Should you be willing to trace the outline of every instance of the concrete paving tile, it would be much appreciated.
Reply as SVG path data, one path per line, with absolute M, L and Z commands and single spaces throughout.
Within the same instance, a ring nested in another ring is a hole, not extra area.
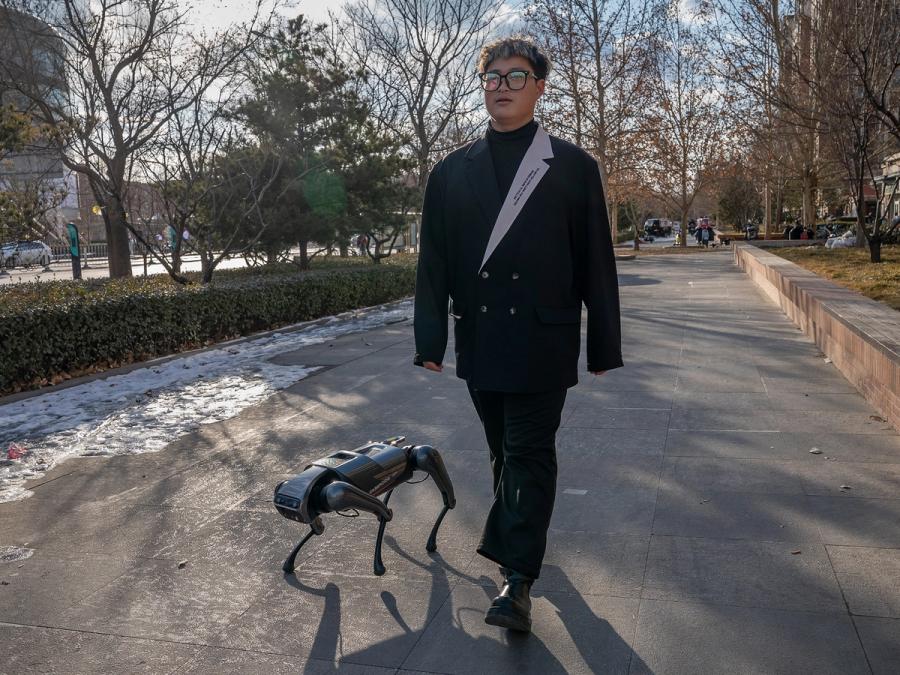
M 816 462 L 827 461 L 843 461 L 900 463 L 900 438 L 891 435 L 822 433 L 817 431 L 801 432 L 767 432 L 712 430 L 699 431 L 670 429 L 668 433 L 665 450 L 666 455 L 691 456 L 707 456 L 752 459 L 772 459 Z M 810 449 L 821 449 L 822 454 L 810 454 Z
M 811 501 L 811 497 L 777 494 L 745 494 L 704 490 L 693 490 L 663 481 L 660 487 L 653 524 L 653 534 L 688 537 L 722 538 L 796 542 L 822 542 L 822 537 L 818 525 L 821 518 Z
M 405 669 L 454 674 L 513 672 L 556 673 L 627 673 L 632 654 L 630 646 L 637 606 L 637 600 L 599 596 L 584 596 L 566 593 L 536 593 L 533 599 L 533 633 L 524 635 L 486 625 L 482 618 L 490 602 L 492 589 L 460 584 L 455 588 L 402 665 Z
M 221 565 L 214 566 L 189 564 L 181 569 L 173 560 L 142 560 L 121 576 L 56 617 L 51 626 L 143 638 L 196 643 L 206 643 L 221 633 L 227 624 L 245 611 L 281 576 L 280 572 L 266 576 L 246 568 L 236 569 Z
M 896 527 L 900 520 L 900 500 L 851 498 L 816 496 L 809 496 L 807 499 L 816 516 L 816 521 L 824 543 L 837 545 L 900 548 L 900 528 Z
M 807 462 L 786 462 L 763 459 L 745 459 L 694 457 L 668 457 L 661 479 L 668 485 L 683 487 L 690 490 L 702 491 L 752 493 L 767 494 L 804 494 L 803 485 L 799 476 L 797 466 L 808 466 Z
M 562 427 L 556 435 L 557 455 L 561 456 L 569 452 L 618 453 L 625 455 L 643 454 L 650 455 L 659 455 L 663 454 L 667 433 L 665 429 L 591 429 Z
M 827 549 L 834 569 L 852 614 L 900 619 L 900 586 L 897 581 L 900 577 L 900 548 L 872 548 L 841 546 L 828 546 Z
M 314 659 L 306 659 L 295 656 L 231 649 L 208 647 L 202 650 L 187 666 L 178 672 L 187 675 L 220 675 L 226 672 L 230 675 L 257 675 L 264 672 L 301 672 L 307 675 L 326 675 L 330 673 L 346 673 L 350 675 L 391 675 L 396 671 L 389 669 Z
M 160 548 L 155 556 L 189 563 L 213 566 L 224 565 L 230 568 L 269 569 L 278 570 L 292 548 L 308 531 L 309 527 L 284 518 L 273 508 L 270 498 L 267 511 L 232 510 L 225 513 L 219 518 L 188 535 Z M 310 556 L 315 546 L 311 541 L 304 553 Z
M 98 502 L 85 505 L 59 514 L 52 526 L 36 535 L 32 541 L 35 548 L 46 548 L 52 551 L 93 553 L 130 558 L 154 557 L 160 555 L 161 550 L 183 539 L 222 515 L 224 511 L 206 509 L 147 506 L 117 502 L 105 503 Z
M 688 409 L 673 410 L 670 425 L 670 430 L 689 430 L 700 433 L 710 430 L 771 431 L 778 431 L 778 424 L 773 411 L 764 409 L 736 409 L 726 410 L 694 406 Z
M 597 408 L 635 408 L 659 410 L 668 410 L 672 408 L 673 391 L 665 390 L 631 391 L 603 390 L 591 390 L 581 387 L 571 389 L 567 398 L 567 404 Z
M 764 393 L 766 389 L 761 379 L 754 373 L 749 371 L 731 376 L 725 377 L 704 373 L 678 371 L 676 386 L 676 398 L 682 392 L 707 392 L 711 391 L 718 392 L 741 393 Z
M 418 639 L 424 628 L 450 593 L 451 586 L 446 579 L 432 583 L 421 583 L 405 580 L 372 578 L 364 579 L 342 578 L 336 581 L 329 576 L 310 578 L 288 578 L 238 617 L 234 617 L 227 628 L 214 640 L 214 644 L 235 649 L 247 649 L 365 665 L 398 668 Z
M 630 408 L 603 408 L 582 403 L 576 407 L 573 413 L 566 421 L 566 426 L 571 428 L 618 429 L 666 429 L 669 423 L 669 410 L 653 410 Z
M 836 393 L 855 394 L 859 392 L 846 380 L 836 375 L 834 377 L 814 379 L 810 378 L 786 377 L 764 377 L 763 381 L 767 392 L 781 392 L 816 395 L 814 394 Z
M 873 675 L 896 675 L 897 665 L 900 661 L 900 619 L 891 619 L 860 617 L 852 617 L 856 626 L 870 665 Z
M 689 393 L 679 393 L 674 396 L 672 408 L 673 414 L 689 411 L 696 409 L 731 412 L 739 414 L 756 410 L 764 411 L 772 408 L 769 395 L 762 393 L 700 392 L 691 392 Z
M 0 503 L 0 546 L 13 545 L 29 545 L 34 547 L 47 539 L 48 531 L 56 525 L 65 512 L 61 512 L 54 508 L 49 508 L 47 502 L 29 498 L 17 501 Z
M 734 673 L 766 675 L 794 675 L 801 672 L 841 675 L 862 674 L 870 672 L 849 616 L 836 614 L 820 614 L 706 604 L 642 600 L 633 648 L 644 664 L 631 667 L 632 675 L 695 675 L 699 673 Z
M 846 394 L 834 394 L 830 393 L 812 394 L 799 394 L 792 392 L 769 391 L 767 395 L 772 409 L 786 411 L 826 411 L 833 412 L 874 414 L 872 407 L 859 393 Z
M 668 391 L 675 388 L 676 376 L 676 366 L 641 364 L 627 364 L 626 366 L 608 372 L 599 378 L 591 377 L 579 370 L 579 376 L 582 385 L 590 389 L 594 389 L 638 392 L 645 391 Z
M 806 494 L 815 495 L 838 496 L 849 498 L 861 498 L 900 499 L 900 464 L 868 463 L 844 461 L 840 462 L 824 461 L 815 463 L 801 462 L 796 464 L 796 469 Z M 850 489 L 841 488 L 848 485 Z
M 452 399 L 448 396 L 440 395 L 425 397 L 421 397 L 377 411 L 374 415 L 380 423 L 391 422 L 399 424 L 408 425 L 452 423 L 457 424 L 474 424 L 478 422 L 478 417 L 467 394 L 464 398 L 457 393 Z
M 460 426 L 456 428 L 452 435 L 446 440 L 446 447 L 458 450 L 465 451 L 474 450 L 488 454 L 488 448 L 483 428 L 480 422 Z
M 27 559 L 9 562 L 0 562 L 0 621 L 21 624 L 51 625 L 59 613 L 75 604 L 120 576 L 133 565 L 132 561 L 118 557 L 94 554 L 65 554 L 46 548 L 34 551 Z
M 534 592 L 558 592 L 640 598 L 642 581 L 649 542 L 649 535 L 600 534 L 568 532 L 551 529 L 548 533 L 547 549 L 541 574 L 534 586 Z M 469 566 L 462 582 L 495 588 L 501 583 L 497 564 L 477 554 Z
M 600 489 L 626 492 L 633 489 L 653 489 L 657 487 L 664 458 L 658 455 L 625 455 L 621 453 L 610 453 L 580 452 L 571 450 L 557 453 L 558 469 L 557 494 L 568 494 L 566 490 L 590 490 Z
M 136 481 L 148 485 L 173 475 L 202 461 L 201 457 L 179 463 L 170 464 L 160 458 L 158 453 L 144 453 L 146 454 L 111 457 L 93 457 L 73 458 L 62 465 L 71 470 L 57 479 L 32 488 L 35 494 L 30 499 L 47 500 L 53 503 L 54 508 L 67 509 L 88 502 L 99 501 L 117 497 L 133 490 Z M 176 452 L 167 453 L 174 458 L 178 456 Z
M 173 672 L 184 666 L 201 648 L 195 645 L 137 639 L 72 630 L 58 630 L 49 628 L 0 624 L 0 642 L 5 646 L 0 666 L 0 671 L 3 675 L 39 673 L 93 674 L 102 675 L 115 672 L 156 674 Z
M 643 590 L 641 597 L 654 600 L 697 601 L 751 607 L 762 607 L 788 610 L 844 613 L 846 609 L 826 551 L 821 544 L 781 542 L 777 543 L 723 539 L 707 539 L 655 536 L 651 539 Z
M 236 463 L 228 464 L 217 459 L 207 461 L 162 480 L 146 485 L 138 485 L 136 489 L 122 496 L 122 501 L 145 505 L 163 506 L 183 508 L 215 508 L 226 509 L 243 501 L 248 495 L 269 484 L 271 471 L 266 468 L 260 468 L 255 463 L 241 464 Z
M 565 488 L 558 490 L 553 514 L 550 527 L 567 532 L 648 534 L 652 523 L 657 491 L 655 487 L 623 489 L 612 489 L 601 487 L 587 490 L 584 494 L 575 491 L 566 494 Z
M 433 523 L 439 512 L 438 500 L 434 500 L 434 506 L 420 509 L 404 508 L 392 499 L 391 503 L 395 516 L 385 529 L 382 556 L 386 571 L 383 579 L 408 580 L 427 582 L 449 579 L 453 581 L 467 569 L 474 555 L 481 529 L 458 519 L 458 509 L 450 510 L 439 529 L 436 552 L 430 554 L 425 548 Z M 296 574 L 303 579 L 330 577 L 338 583 L 339 579 L 374 579 L 373 558 L 379 521 L 369 514 L 363 514 L 358 518 L 339 523 L 340 527 L 310 541 L 310 557 L 297 564 Z M 291 548 L 282 548 L 282 559 Z M 303 530 L 297 527 L 297 534 L 303 534 Z
M 872 411 L 859 412 L 807 411 L 802 414 L 803 423 L 821 433 L 844 433 L 858 435 L 874 434 L 896 436 L 896 430 L 882 418 Z M 787 431 L 796 430 L 798 413 L 794 411 L 782 412 L 777 411 L 772 413 L 773 418 L 776 429 Z

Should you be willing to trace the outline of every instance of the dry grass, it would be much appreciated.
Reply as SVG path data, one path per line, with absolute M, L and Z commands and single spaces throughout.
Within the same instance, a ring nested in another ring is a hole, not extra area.
M 826 249 L 822 247 L 782 248 L 770 248 L 766 250 L 846 287 L 857 291 L 868 297 L 886 304 L 895 309 L 900 311 L 900 245 L 882 247 L 882 264 L 871 264 L 868 249 Z

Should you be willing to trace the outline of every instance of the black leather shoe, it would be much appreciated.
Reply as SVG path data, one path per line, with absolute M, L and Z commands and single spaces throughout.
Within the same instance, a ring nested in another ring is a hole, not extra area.
M 499 595 L 493 601 L 485 616 L 485 623 L 517 631 L 530 632 L 532 623 L 530 613 L 531 609 L 530 590 L 533 580 L 526 576 L 508 569 L 505 582 Z

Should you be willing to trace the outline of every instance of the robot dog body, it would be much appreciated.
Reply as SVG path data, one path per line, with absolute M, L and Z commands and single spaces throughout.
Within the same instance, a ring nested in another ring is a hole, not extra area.
M 387 505 L 393 489 L 411 478 L 415 470 L 423 471 L 433 478 L 443 497 L 444 506 L 436 521 L 426 545 L 428 551 L 435 551 L 437 531 L 447 511 L 455 506 L 455 497 L 451 481 L 438 451 L 429 446 L 400 446 L 405 437 L 395 437 L 380 443 L 372 442 L 352 451 L 339 451 L 313 462 L 299 475 L 276 486 L 274 497 L 274 506 L 286 518 L 310 525 L 310 531 L 294 548 L 282 567 L 287 574 L 293 572 L 297 555 L 301 547 L 314 535 L 321 535 L 325 529 L 320 516 L 325 513 L 353 509 L 373 513 L 380 521 L 375 551 L 374 573 L 381 576 L 385 570 L 381 557 L 381 545 L 386 524 L 394 515 Z M 386 493 L 383 501 L 377 497 Z

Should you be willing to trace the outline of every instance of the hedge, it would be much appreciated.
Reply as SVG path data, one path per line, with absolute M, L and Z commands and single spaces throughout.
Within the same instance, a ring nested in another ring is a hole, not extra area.
M 0 393 L 8 393 L 52 383 L 72 376 L 194 348 L 222 340 L 398 299 L 414 293 L 415 277 L 414 258 L 353 269 L 300 273 L 289 267 L 276 273 L 224 275 L 209 286 L 175 284 L 165 276 L 82 282 L 66 281 L 9 286 L 0 291 Z

